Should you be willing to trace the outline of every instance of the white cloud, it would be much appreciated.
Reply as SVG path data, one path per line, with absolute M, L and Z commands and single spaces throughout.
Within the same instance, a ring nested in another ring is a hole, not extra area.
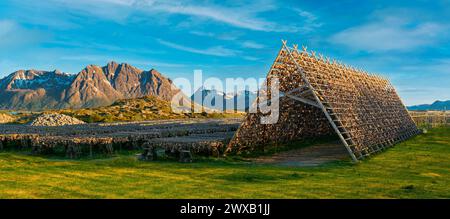
M 399 18 L 388 15 L 378 14 L 382 18 L 378 18 L 376 21 L 367 23 L 363 25 L 350 28 L 342 31 L 332 36 L 330 40 L 332 43 L 346 46 L 357 51 L 377 52 L 396 51 L 410 51 L 416 48 L 435 44 L 437 42 L 445 35 L 449 28 L 446 25 L 434 22 L 427 22 L 417 23 L 410 19 L 403 17 Z
M 134 11 L 144 11 L 146 16 L 151 16 L 158 17 L 158 15 L 184 15 L 204 21 L 212 21 L 227 24 L 234 27 L 256 31 L 275 32 L 290 32 L 307 31 L 309 27 L 317 18 L 311 13 L 304 11 L 300 11 L 299 15 L 307 20 L 298 26 L 298 22 L 287 24 L 283 24 L 268 20 L 259 15 L 268 12 L 276 12 L 277 7 L 275 1 L 269 0 L 249 1 L 236 4 L 238 1 L 232 3 L 236 3 L 231 6 L 225 6 L 205 1 L 201 2 L 192 0 L 182 1 L 154 0 L 81 0 L 77 1 L 61 0 L 52 0 L 54 2 L 67 8 L 73 9 L 90 13 L 92 15 L 108 19 L 112 19 L 120 22 L 124 20 Z
M 200 49 L 189 47 L 182 45 L 158 39 L 157 41 L 161 44 L 175 49 L 192 53 L 200 54 L 205 55 L 217 56 L 226 57 L 238 55 L 239 51 L 228 49 L 221 46 L 217 46 L 204 49 Z
M 258 43 L 253 41 L 244 41 L 242 44 L 243 47 L 246 48 L 255 49 L 259 49 L 264 48 L 264 45 Z
M 134 0 L 78 0 L 75 2 L 74 2 L 70 0 L 54 0 L 55 2 L 64 3 L 68 3 L 72 2 L 75 4 L 98 4 L 110 4 L 122 6 L 131 6 L 135 4 L 140 1 Z
M 317 17 L 313 14 L 307 11 L 300 9 L 293 9 L 298 12 L 299 15 L 306 18 L 307 22 L 311 23 L 316 21 L 317 19 Z
M 153 10 L 157 10 L 173 14 L 179 14 L 199 17 L 228 24 L 232 26 L 253 30 L 262 31 L 276 31 L 275 24 L 256 17 L 253 12 L 246 11 L 245 9 L 231 8 L 224 7 L 220 6 L 208 6 L 180 4 L 155 3 L 149 6 Z
M 161 1 L 157 0 L 147 1 L 143 0 L 147 3 L 149 10 L 157 11 L 172 14 L 178 14 L 196 17 L 223 23 L 236 27 L 250 30 L 270 32 L 287 32 L 312 31 L 313 29 L 321 26 L 321 24 L 317 22 L 317 17 L 313 14 L 309 12 L 297 9 L 291 10 L 287 10 L 286 13 L 296 13 L 301 17 L 305 19 L 294 23 L 285 23 L 283 24 L 267 20 L 259 16 L 260 13 L 271 12 L 276 13 L 278 8 L 274 2 L 268 0 L 264 1 L 251 1 L 251 3 L 244 3 L 241 5 L 233 7 L 220 6 L 212 4 L 199 4 L 198 1 L 186 1 L 182 3 L 174 1 Z M 141 2 L 139 5 L 146 5 Z
M 194 31 L 189 32 L 194 35 L 200 36 L 211 37 L 216 37 L 216 35 L 215 34 L 211 32 L 197 31 L 194 30 Z
M 216 39 L 230 41 L 237 40 L 242 33 L 233 31 L 232 32 L 222 33 L 215 33 L 211 32 L 199 31 L 194 30 L 189 32 L 191 33 L 191 34 L 199 36 L 215 38 Z
M 257 61 L 261 59 L 256 57 L 250 56 L 243 56 L 242 58 L 246 60 L 253 61 Z
M 303 23 L 301 26 L 297 27 L 296 28 L 304 32 L 310 32 L 316 29 L 321 27 L 323 25 L 322 23 L 317 20 L 319 20 L 317 16 L 312 13 L 298 8 L 293 8 L 294 12 L 298 13 L 299 16 L 303 18 L 304 18 Z
M 75 4 L 82 5 L 94 5 L 109 4 L 123 6 L 131 6 L 140 1 L 138 0 L 78 0 L 75 2 L 71 0 L 53 0 L 53 2 L 65 4 L 69 3 L 73 3 L 73 5 L 77 5 Z
M 88 12 L 93 15 L 118 20 L 123 20 L 128 15 L 127 10 L 142 10 L 147 12 L 184 15 L 215 21 L 246 29 L 261 31 L 277 31 L 277 25 L 273 23 L 257 17 L 257 13 L 274 9 L 267 1 L 265 4 L 248 4 L 248 7 L 228 7 L 220 6 L 208 3 L 200 3 L 197 1 L 178 1 L 156 0 L 80 0 L 76 1 L 62 0 L 54 0 L 52 1 L 67 8 Z

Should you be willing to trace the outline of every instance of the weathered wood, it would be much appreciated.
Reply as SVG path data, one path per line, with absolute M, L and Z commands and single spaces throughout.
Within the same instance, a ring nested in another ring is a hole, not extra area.
M 366 73 L 351 67 L 334 62 L 330 63 L 329 59 L 317 58 L 314 52 L 309 53 L 304 46 L 302 52 L 295 48 L 289 48 L 283 40 L 283 45 L 268 74 L 266 82 L 268 86 L 275 71 L 278 77 L 280 88 L 280 93 L 287 93 L 298 88 L 307 86 L 312 92 L 312 100 L 308 99 L 302 103 L 293 103 L 291 98 L 297 97 L 287 95 L 280 98 L 280 117 L 277 124 L 266 125 L 260 124 L 261 113 L 249 113 L 227 148 L 227 153 L 238 152 L 236 153 L 250 152 L 254 150 L 264 150 L 265 145 L 302 139 L 335 133 L 341 138 L 342 142 L 347 148 L 353 160 L 362 159 L 393 145 L 397 142 L 405 140 L 420 133 L 395 90 L 387 79 Z M 319 109 L 307 105 L 319 106 Z M 262 98 L 258 97 L 257 101 Z

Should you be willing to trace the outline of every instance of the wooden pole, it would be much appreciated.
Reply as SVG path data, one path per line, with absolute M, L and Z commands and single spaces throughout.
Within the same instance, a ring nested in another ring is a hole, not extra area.
M 323 112 L 342 142 L 347 150 L 353 161 L 354 162 L 358 162 L 358 160 L 349 146 L 344 138 L 336 125 L 326 109 L 318 97 L 315 92 L 312 92 L 315 99 L 319 107 Z M 287 51 L 290 57 L 295 64 L 297 68 L 297 70 L 302 77 L 304 81 L 311 90 L 314 91 L 314 88 L 312 87 L 303 71 L 302 67 L 298 64 L 287 45 L 286 46 L 286 41 L 282 41 L 284 49 Z

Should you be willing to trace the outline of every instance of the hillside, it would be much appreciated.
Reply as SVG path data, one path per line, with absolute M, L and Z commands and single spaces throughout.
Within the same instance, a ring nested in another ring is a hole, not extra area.
M 441 111 L 446 110 L 450 110 L 450 100 L 446 100 L 448 101 L 435 101 L 434 103 L 430 104 L 425 104 L 412 106 L 406 107 L 410 110 L 418 111 L 433 110 Z
M 213 112 L 205 113 L 207 112 L 191 114 L 193 113 L 176 113 L 172 112 L 170 102 L 151 96 L 147 96 L 142 98 L 120 100 L 109 106 L 96 108 L 72 110 L 61 110 L 57 112 L 74 117 L 89 123 L 98 122 L 119 122 L 140 121 L 160 119 L 175 119 L 198 118 L 214 118 L 237 117 L 243 116 L 243 113 L 217 113 Z
M 126 63 L 119 64 L 115 62 L 111 62 L 104 66 L 89 65 L 79 73 L 75 75 L 63 73 L 57 70 L 53 71 L 19 70 L 0 80 L 0 109 L 19 110 L 38 110 L 61 109 L 68 108 L 77 109 L 91 107 L 107 106 L 121 99 L 138 98 L 146 96 L 153 96 L 158 97 L 163 100 L 170 100 L 179 90 L 173 85 L 171 80 L 167 78 L 157 71 L 153 69 L 148 71 L 141 70 Z
M 16 118 L 10 115 L 3 113 L 0 112 L 0 124 L 9 123 L 13 122 L 17 119 Z

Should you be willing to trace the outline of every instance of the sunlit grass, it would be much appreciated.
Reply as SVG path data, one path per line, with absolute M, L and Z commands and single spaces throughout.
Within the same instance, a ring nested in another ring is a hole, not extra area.
M 0 198 L 450 198 L 450 128 L 439 128 L 400 144 L 370 159 L 354 165 L 347 161 L 336 162 L 317 167 L 285 167 L 270 165 L 255 165 L 242 162 L 223 160 L 203 160 L 190 164 L 183 164 L 169 161 L 147 162 L 138 162 L 132 154 L 123 154 L 113 158 L 89 160 L 70 160 L 31 156 L 21 152 L 8 152 L 0 153 Z

